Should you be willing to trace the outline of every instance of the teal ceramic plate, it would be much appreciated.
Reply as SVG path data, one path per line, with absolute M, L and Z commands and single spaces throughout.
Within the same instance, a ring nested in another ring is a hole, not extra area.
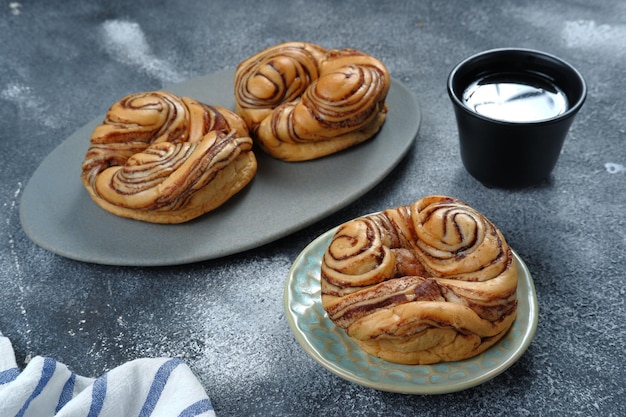
M 388 362 L 367 354 L 351 341 L 344 331 L 333 324 L 322 307 L 320 295 L 320 275 L 321 259 L 335 232 L 336 228 L 325 233 L 306 247 L 294 262 L 288 276 L 284 296 L 285 309 L 289 324 L 298 341 L 309 355 L 328 370 L 345 379 L 367 387 L 385 391 L 410 394 L 441 394 L 463 390 L 480 384 L 497 376 L 517 361 L 530 345 L 536 330 L 538 318 L 538 306 L 532 278 L 527 267 L 518 255 L 514 252 L 518 265 L 518 315 L 509 333 L 495 345 L 485 352 L 475 357 L 461 361 L 429 365 L 404 365 Z

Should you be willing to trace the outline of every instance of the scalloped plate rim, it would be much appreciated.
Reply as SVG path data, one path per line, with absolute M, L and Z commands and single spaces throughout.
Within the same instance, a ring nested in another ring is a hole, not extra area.
M 521 334 L 516 339 L 515 348 L 497 366 L 483 371 L 474 376 L 449 383 L 433 384 L 402 384 L 392 381 L 381 382 L 373 380 L 365 374 L 361 374 L 329 359 L 327 354 L 321 351 L 311 343 L 310 338 L 315 338 L 313 334 L 308 334 L 299 327 L 298 320 L 302 317 L 293 310 L 292 286 L 297 280 L 298 268 L 303 267 L 304 260 L 321 248 L 325 250 L 338 226 L 323 233 L 307 245 L 296 258 L 289 271 L 284 290 L 283 301 L 288 324 L 296 339 L 306 353 L 310 356 L 319 364 L 334 374 L 349 381 L 372 389 L 403 394 L 443 394 L 456 392 L 474 387 L 494 378 L 510 368 L 527 350 L 535 335 L 538 322 L 538 307 L 537 298 L 532 277 L 528 268 L 519 255 L 513 250 L 514 255 L 519 264 L 518 279 L 518 302 L 527 304 L 528 312 L 527 317 L 517 317 L 513 325 L 522 324 Z M 506 341 L 509 334 L 495 345 L 481 354 L 463 361 L 447 362 L 431 365 L 405 365 L 393 363 L 371 356 L 375 360 L 392 369 L 402 369 L 422 367 L 429 370 L 429 374 L 438 367 L 462 367 L 479 360 Z M 330 323 L 334 334 L 352 344 L 355 349 L 366 355 L 358 346 L 349 340 L 348 336 L 333 325 L 324 311 L 323 319 Z M 315 300 L 315 304 L 321 309 L 321 300 Z M 315 282 L 319 284 L 319 274 L 315 275 Z

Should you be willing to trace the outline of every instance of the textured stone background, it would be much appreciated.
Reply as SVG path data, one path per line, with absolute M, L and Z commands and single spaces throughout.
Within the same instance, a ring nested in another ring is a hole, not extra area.
M 20 365 L 35 355 L 53 356 L 79 374 L 94 376 L 136 357 L 163 355 L 180 357 L 190 365 L 208 391 L 218 415 L 545 415 L 626 415 L 625 369 L 626 169 L 626 109 L 624 104 L 626 48 L 626 3 L 620 0 L 582 1 L 341 1 L 248 2 L 244 1 L 116 1 L 12 2 L 0 1 L 0 246 L 0 330 L 12 340 Z M 35 168 L 61 142 L 80 127 L 103 114 L 114 101 L 131 92 L 152 89 L 235 66 L 242 59 L 267 46 L 287 40 L 306 40 L 331 48 L 354 47 L 378 56 L 421 102 L 424 121 L 414 146 L 394 171 L 364 197 L 326 219 L 267 246 L 224 258 L 185 266 L 161 268 L 123 268 L 86 264 L 62 258 L 33 245 L 21 229 L 18 213 L 21 194 Z M 282 308 L 283 285 L 292 261 L 311 240 L 335 225 L 362 214 L 409 203 L 427 194 L 445 194 L 463 199 L 491 218 L 526 262 L 534 278 L 541 314 L 536 338 L 524 356 L 507 372 L 480 386 L 458 393 L 431 397 L 398 395 L 363 388 L 332 375 L 307 356 L 290 333 Z M 589 90 L 588 100 L 573 125 L 552 179 L 537 187 L 515 191 L 484 188 L 464 171 L 459 158 L 455 122 L 444 84 L 453 64 L 481 50 L 510 46 L 534 48 L 558 55 L 575 65 L 585 75 Z

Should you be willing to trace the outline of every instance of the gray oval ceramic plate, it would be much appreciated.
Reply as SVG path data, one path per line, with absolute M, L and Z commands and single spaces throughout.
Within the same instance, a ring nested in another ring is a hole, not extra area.
M 261 246 L 305 227 L 344 207 L 374 187 L 397 165 L 413 143 L 421 123 L 420 107 L 414 95 L 397 80 L 393 80 L 387 100 L 389 111 L 386 123 L 375 138 L 348 150 L 314 161 L 291 163 L 275 160 L 257 151 L 258 169 L 256 176 L 248 186 L 218 209 L 187 223 L 176 225 L 151 224 L 118 217 L 102 210 L 90 199 L 80 180 L 80 169 L 93 130 L 103 118 L 92 121 L 65 140 L 42 162 L 25 188 L 20 205 L 20 220 L 25 233 L 38 245 L 59 255 L 81 261 L 104 264 L 136 266 L 150 266 L 182 264 L 220 257 Z M 176 94 L 189 96 L 209 104 L 234 109 L 233 84 L 234 70 L 226 70 L 175 85 L 167 89 Z
M 284 306 L 289 324 L 297 340 L 309 355 L 328 370 L 345 379 L 370 388 L 386 391 L 409 394 L 440 394 L 460 391 L 480 384 L 493 378 L 503 372 L 519 359 L 529 346 L 535 334 L 538 320 L 538 306 L 532 278 L 528 269 L 519 256 L 514 253 L 519 266 L 518 279 L 518 315 L 511 329 L 503 339 L 482 354 L 462 361 L 443 363 L 432 365 L 405 365 L 388 362 L 365 353 L 348 337 L 343 329 L 336 327 L 328 317 L 321 304 L 320 281 L 321 260 L 337 228 L 325 233 L 308 245 L 296 259 L 289 272 L 284 295 Z

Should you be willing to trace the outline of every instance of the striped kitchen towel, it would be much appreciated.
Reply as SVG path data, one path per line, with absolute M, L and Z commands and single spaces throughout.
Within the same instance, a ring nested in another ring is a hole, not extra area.
M 203 388 L 188 366 L 179 359 L 151 358 L 133 360 L 109 371 L 97 378 L 90 378 L 77 375 L 69 370 L 67 366 L 51 358 L 38 356 L 32 359 L 22 371 L 18 369 L 12 345 L 9 339 L 0 334 L 0 417 L 94 416 L 103 417 L 150 416 L 215 416 L 211 402 Z

